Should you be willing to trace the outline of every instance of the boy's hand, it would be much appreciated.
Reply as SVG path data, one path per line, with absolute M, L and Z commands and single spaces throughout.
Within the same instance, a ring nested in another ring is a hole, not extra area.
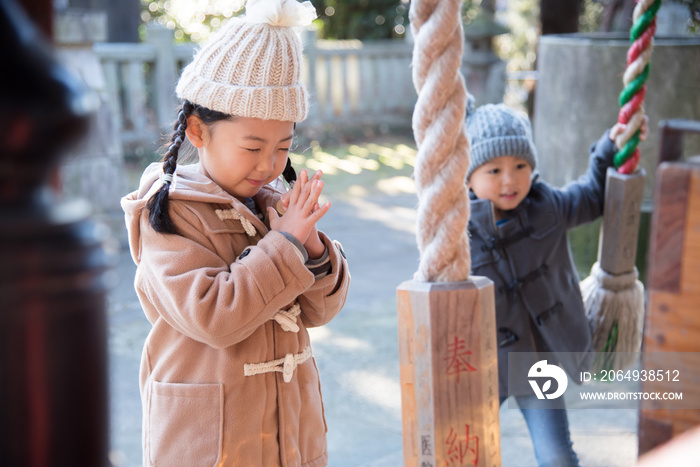
M 320 178 L 322 174 L 318 172 L 309 180 L 306 170 L 302 170 L 299 177 L 292 190 L 284 195 L 282 200 L 286 210 L 283 216 L 279 217 L 274 209 L 269 206 L 268 213 L 270 220 L 271 230 L 284 231 L 296 237 L 306 248 L 310 258 L 314 259 L 322 256 L 325 250 L 325 245 L 321 242 L 316 229 L 316 224 L 330 209 L 331 203 L 327 202 L 323 206 L 319 206 L 318 200 L 324 185 Z
M 609 138 L 616 143 L 617 149 L 622 149 L 620 145 L 622 141 L 627 141 L 633 134 L 629 134 L 636 125 L 624 124 L 618 122 L 610 129 Z M 644 115 L 640 127 L 640 141 L 646 141 L 648 134 L 648 116 Z

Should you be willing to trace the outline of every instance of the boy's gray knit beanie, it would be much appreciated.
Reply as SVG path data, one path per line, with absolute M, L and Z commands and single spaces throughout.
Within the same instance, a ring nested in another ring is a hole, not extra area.
M 534 171 L 537 161 L 537 154 L 533 139 L 531 126 L 528 118 L 503 104 L 485 104 L 475 109 L 474 96 L 468 95 L 466 126 L 467 135 L 470 143 L 470 165 L 467 176 L 467 181 L 475 169 L 497 157 L 506 156 L 516 156 L 525 159 Z

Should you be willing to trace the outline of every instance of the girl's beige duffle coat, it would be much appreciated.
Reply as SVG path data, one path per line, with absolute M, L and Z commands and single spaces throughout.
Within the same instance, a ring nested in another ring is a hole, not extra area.
M 144 172 L 139 189 L 123 199 L 132 257 L 138 266 L 134 284 L 141 304 L 152 327 L 143 349 L 140 377 L 143 412 L 143 465 L 156 466 L 327 466 L 326 427 L 318 372 L 306 328 L 327 324 L 342 309 L 351 279 L 341 246 L 320 234 L 330 253 L 331 273 L 319 280 L 309 271 L 299 250 L 281 233 L 272 231 L 240 202 L 198 171 L 198 165 L 178 166 L 170 191 L 170 215 L 180 235 L 158 234 L 150 227 L 146 202 L 161 187 L 161 164 L 153 164 Z M 254 199 L 262 212 L 279 200 L 280 193 L 266 186 Z M 248 234 L 237 214 L 249 220 Z M 282 319 L 279 310 L 289 310 Z

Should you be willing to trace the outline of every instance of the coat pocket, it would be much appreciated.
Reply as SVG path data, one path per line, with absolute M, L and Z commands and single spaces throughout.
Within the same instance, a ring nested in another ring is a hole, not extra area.
M 153 381 L 148 408 L 148 423 L 146 437 L 147 455 L 151 466 L 175 467 L 180 466 L 214 466 L 219 463 L 222 449 L 223 399 L 223 384 L 182 384 Z

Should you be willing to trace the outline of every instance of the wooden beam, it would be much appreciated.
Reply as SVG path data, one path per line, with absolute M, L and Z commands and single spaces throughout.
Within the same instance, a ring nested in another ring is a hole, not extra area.
M 469 281 L 452 283 L 404 282 L 398 288 L 399 342 L 403 429 L 404 465 L 417 467 L 458 466 L 489 466 L 500 465 L 500 445 L 497 355 L 493 283 L 485 277 L 472 277 Z
M 700 407 L 700 392 L 697 387 L 700 376 L 700 360 L 696 358 L 680 358 L 677 353 L 667 357 L 661 352 L 685 352 L 684 356 L 696 356 L 700 350 L 700 319 L 697 314 L 700 307 L 700 283 L 697 278 L 700 267 L 700 163 L 662 163 L 659 168 L 656 177 L 656 193 L 649 256 L 648 301 L 643 342 L 642 369 L 651 370 L 678 370 L 682 377 L 664 390 L 683 393 L 683 405 Z M 700 410 L 673 410 L 674 401 L 643 402 L 639 414 L 639 455 L 643 454 L 694 426 L 700 424 Z M 642 382 L 641 391 L 650 391 L 651 382 Z
M 686 216 L 689 187 L 688 171 L 674 165 L 662 165 L 657 174 L 663 173 L 663 178 L 657 178 L 656 185 L 656 197 L 650 242 L 648 285 L 651 290 L 678 293 L 680 286 L 680 269 L 683 258 L 683 242 L 686 225 Z

